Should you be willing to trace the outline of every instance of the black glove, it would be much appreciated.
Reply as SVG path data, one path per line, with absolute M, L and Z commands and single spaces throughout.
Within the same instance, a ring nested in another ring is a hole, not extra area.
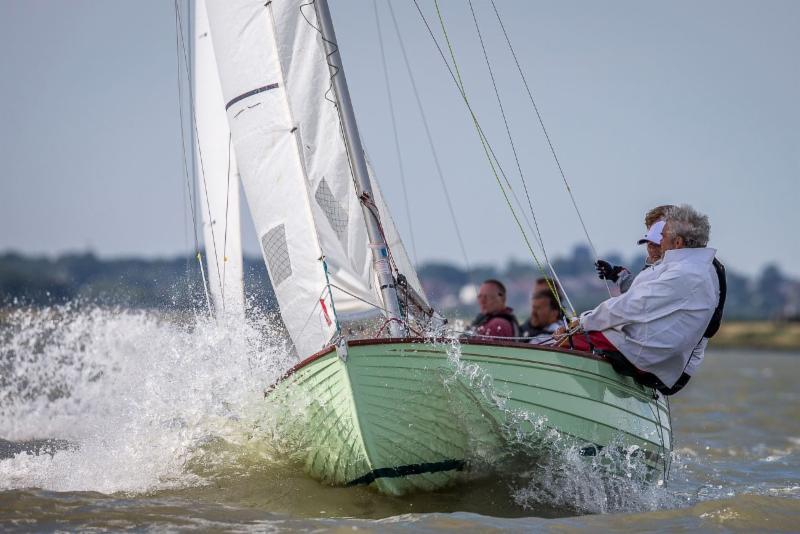
M 612 266 L 609 262 L 602 260 L 598 260 L 595 264 L 598 275 L 600 279 L 604 279 L 613 282 L 617 281 L 621 272 L 626 269 L 621 266 Z

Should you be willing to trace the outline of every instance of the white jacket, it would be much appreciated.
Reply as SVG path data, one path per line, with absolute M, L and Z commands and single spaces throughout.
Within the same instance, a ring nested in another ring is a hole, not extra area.
M 719 299 L 719 283 L 712 263 L 716 250 L 709 248 L 684 248 L 667 251 L 661 261 L 639 273 L 626 293 L 606 300 L 593 310 L 583 314 L 579 320 L 585 331 L 601 331 L 636 368 L 653 373 L 668 387 L 673 386 L 687 366 L 693 351 L 701 341 Z

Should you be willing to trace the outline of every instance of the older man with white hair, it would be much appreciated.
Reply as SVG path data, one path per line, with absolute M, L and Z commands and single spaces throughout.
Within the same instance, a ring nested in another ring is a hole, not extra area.
M 707 247 L 710 230 L 709 218 L 686 205 L 670 207 L 666 212 L 661 244 L 663 256 L 657 263 L 647 268 L 637 276 L 626 293 L 606 300 L 594 309 L 581 315 L 579 325 L 583 332 L 572 336 L 573 347 L 579 350 L 588 350 L 605 355 L 619 373 L 634 377 L 640 383 L 657 388 L 665 393 L 671 393 L 686 369 L 694 350 L 701 342 L 717 305 L 720 291 L 718 277 L 712 264 L 716 251 Z

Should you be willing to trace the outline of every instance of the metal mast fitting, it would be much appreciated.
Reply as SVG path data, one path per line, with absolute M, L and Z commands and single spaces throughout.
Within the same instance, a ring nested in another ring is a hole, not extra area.
M 315 4 L 324 46 L 345 140 L 346 149 L 350 160 L 358 196 L 361 202 L 369 238 L 374 270 L 377 276 L 384 307 L 388 315 L 390 336 L 395 337 L 405 337 L 405 328 L 401 318 L 400 306 L 389 260 L 388 246 L 382 233 L 377 207 L 371 209 L 367 202 L 374 206 L 372 189 L 363 148 L 360 138 L 338 47 L 327 0 L 316 0 Z

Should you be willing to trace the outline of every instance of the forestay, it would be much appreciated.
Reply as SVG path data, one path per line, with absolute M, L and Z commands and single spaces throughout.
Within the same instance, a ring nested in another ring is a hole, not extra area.
M 312 353 L 326 345 L 336 332 L 336 319 L 343 321 L 375 313 L 382 304 L 375 280 L 362 208 L 356 193 L 337 112 L 314 4 L 302 1 L 208 0 L 207 5 L 228 117 L 243 184 L 267 267 L 281 308 L 281 315 L 300 355 Z M 395 262 L 419 294 L 423 294 L 379 193 L 375 193 L 379 212 L 385 216 L 384 229 Z
M 198 183 L 200 209 L 202 216 L 209 288 L 217 316 L 224 314 L 244 315 L 243 264 L 241 241 L 239 199 L 239 180 L 235 154 L 232 149 L 228 124 L 211 35 L 209 31 L 205 0 L 197 0 L 193 14 L 191 38 L 194 118 L 197 128 L 196 133 L 194 169 Z

